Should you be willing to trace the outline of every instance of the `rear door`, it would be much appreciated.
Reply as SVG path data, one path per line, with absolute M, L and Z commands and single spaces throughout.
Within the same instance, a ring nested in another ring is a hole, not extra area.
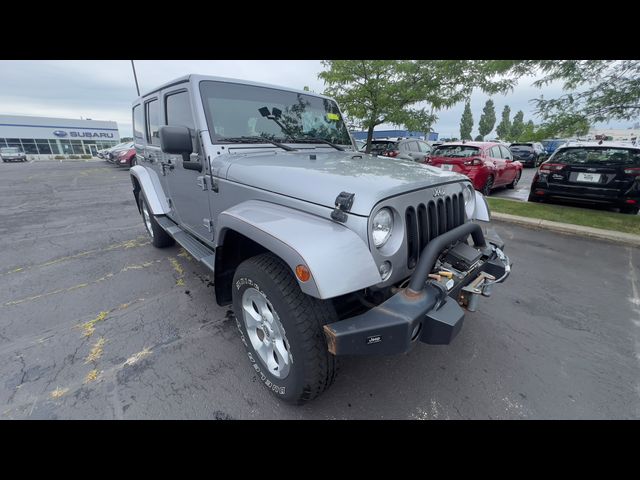
M 499 146 L 496 145 L 488 149 L 488 160 L 494 164 L 495 168 L 495 172 L 494 185 L 498 186 L 505 184 L 505 174 L 506 162 L 502 157 L 502 153 Z
M 163 91 L 163 109 L 164 113 L 163 124 L 170 126 L 178 126 L 187 127 L 191 133 L 193 149 L 188 166 L 202 165 L 202 171 L 185 168 L 185 163 L 181 155 L 163 154 L 164 170 L 177 219 L 182 227 L 205 240 L 213 240 L 209 221 L 211 220 L 208 190 L 210 185 L 206 180 L 206 166 L 203 160 L 202 150 L 196 131 L 190 93 L 184 85 Z
M 505 162 L 503 182 L 506 184 L 509 184 L 515 179 L 518 169 L 514 163 L 513 155 L 507 148 L 501 145 L 500 148 L 502 158 Z

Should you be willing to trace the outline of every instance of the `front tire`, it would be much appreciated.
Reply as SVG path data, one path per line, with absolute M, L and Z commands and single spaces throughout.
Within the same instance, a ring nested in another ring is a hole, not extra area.
M 163 248 L 174 245 L 175 241 L 157 222 L 154 215 L 152 214 L 141 191 L 139 197 L 139 201 L 140 209 L 145 227 L 153 245 L 158 248 Z
M 338 319 L 331 303 L 311 297 L 302 292 L 288 265 L 274 255 L 268 253 L 256 256 L 244 261 L 236 270 L 233 281 L 233 306 L 237 325 L 251 365 L 263 385 L 276 397 L 288 403 L 300 405 L 315 398 L 327 389 L 334 381 L 337 369 L 337 358 L 329 353 L 322 326 Z
M 521 171 L 516 172 L 516 176 L 513 181 L 509 184 L 507 186 L 508 189 L 515 189 L 521 177 Z

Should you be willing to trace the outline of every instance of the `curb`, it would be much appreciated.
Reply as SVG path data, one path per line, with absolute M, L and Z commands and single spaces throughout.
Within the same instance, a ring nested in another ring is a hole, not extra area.
M 532 218 L 496 212 L 491 212 L 491 219 L 501 222 L 509 223 L 513 223 L 527 227 L 548 230 L 559 233 L 593 238 L 636 247 L 640 247 L 640 236 L 632 234 L 577 225 Z

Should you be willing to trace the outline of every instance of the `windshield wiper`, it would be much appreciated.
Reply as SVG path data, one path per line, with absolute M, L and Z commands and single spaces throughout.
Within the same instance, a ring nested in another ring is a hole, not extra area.
M 274 145 L 287 151 L 297 151 L 297 149 L 291 147 L 283 144 L 282 143 L 259 136 L 243 136 L 239 137 L 227 137 L 216 140 L 220 142 L 245 143 L 270 143 Z
M 318 137 L 304 137 L 292 138 L 293 143 L 294 142 L 310 142 L 323 143 L 329 145 L 337 150 L 341 151 L 345 151 L 345 149 L 325 139 Z

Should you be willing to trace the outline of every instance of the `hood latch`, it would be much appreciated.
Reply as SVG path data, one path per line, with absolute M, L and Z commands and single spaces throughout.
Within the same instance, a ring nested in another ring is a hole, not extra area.
M 331 218 L 336 221 L 343 223 L 347 221 L 347 216 L 345 212 L 349 212 L 353 204 L 355 194 L 347 192 L 342 192 L 336 197 L 335 204 L 335 209 L 331 214 Z

